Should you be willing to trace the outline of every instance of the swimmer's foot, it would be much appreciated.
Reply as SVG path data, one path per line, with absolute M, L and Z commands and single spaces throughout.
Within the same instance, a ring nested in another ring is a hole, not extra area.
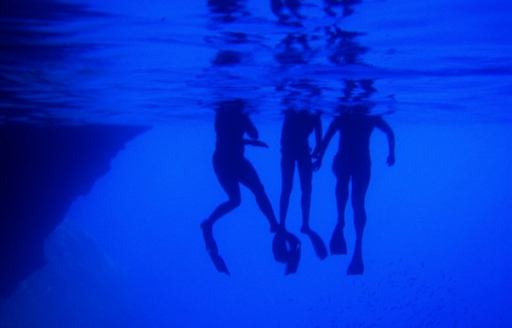
M 205 243 L 206 249 L 207 249 L 209 253 L 218 253 L 218 248 L 216 243 L 213 237 L 212 229 L 212 225 L 206 220 L 202 222 L 200 226 L 202 231 L 203 237 Z
M 362 256 L 354 256 L 351 261 L 348 267 L 347 271 L 347 275 L 362 275 L 364 272 L 364 266 Z
M 285 271 L 285 275 L 288 275 L 296 273 L 299 265 L 301 254 L 301 245 L 300 240 L 291 233 L 287 233 L 287 241 L 289 249 L 287 261 Z
M 274 258 L 277 262 L 284 263 L 286 263 L 288 259 L 288 250 L 287 245 L 286 234 L 285 230 L 281 230 L 283 231 L 278 231 L 275 235 L 272 242 L 272 250 Z
M 323 241 L 319 235 L 308 227 L 306 230 L 301 229 L 302 233 L 306 234 L 309 238 L 311 242 L 315 252 L 318 258 L 322 260 L 326 258 L 328 254 L 327 249 Z
M 210 251 L 209 254 L 211 259 L 214 264 L 215 267 L 218 272 L 228 274 L 226 275 L 230 275 L 230 273 L 225 262 L 221 256 L 217 253 L 215 251 L 215 253 Z
M 217 271 L 228 275 L 230 274 L 226 264 L 222 257 L 218 253 L 218 248 L 216 243 L 213 237 L 212 229 L 212 225 L 206 220 L 200 224 L 206 248 L 211 259 Z
M 330 242 L 329 246 L 331 255 L 343 255 L 347 254 L 347 247 L 343 232 L 343 228 L 339 225 L 337 224 L 333 232 Z

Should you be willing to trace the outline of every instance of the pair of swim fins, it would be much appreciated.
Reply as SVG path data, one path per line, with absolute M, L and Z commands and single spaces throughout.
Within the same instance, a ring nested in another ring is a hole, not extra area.
M 300 261 L 301 253 L 301 242 L 295 235 L 285 230 L 279 230 L 275 235 L 272 244 L 272 249 L 275 260 L 278 262 L 286 264 L 285 271 L 285 275 L 293 274 L 297 272 Z M 213 237 L 211 225 L 204 221 L 201 225 L 203 236 L 208 253 L 217 271 L 229 275 L 230 273 L 224 260 L 219 254 L 217 245 Z M 321 259 L 325 259 L 327 256 L 327 251 L 321 239 L 316 233 L 310 230 L 304 232 L 306 233 L 310 239 L 317 255 Z

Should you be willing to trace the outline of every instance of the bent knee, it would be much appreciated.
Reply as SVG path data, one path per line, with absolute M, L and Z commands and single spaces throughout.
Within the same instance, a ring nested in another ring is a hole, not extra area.
M 359 197 L 352 195 L 352 202 L 351 202 L 354 209 L 354 211 L 364 211 L 365 207 L 365 198 L 363 197 Z
M 241 198 L 239 197 L 232 197 L 234 198 L 230 198 L 228 202 L 229 206 L 233 208 L 239 207 L 241 203 Z
M 258 181 L 252 185 L 252 188 L 250 188 L 255 194 L 259 194 L 263 193 L 263 194 L 265 193 L 265 189 L 263 184 L 259 181 Z M 290 189 L 291 191 L 291 188 Z

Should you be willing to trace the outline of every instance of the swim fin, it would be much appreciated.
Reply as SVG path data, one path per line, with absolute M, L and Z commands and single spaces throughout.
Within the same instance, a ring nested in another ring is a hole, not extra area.
M 230 275 L 229 271 L 226 264 L 222 257 L 218 253 L 218 248 L 215 240 L 213 237 L 212 226 L 206 220 L 201 223 L 201 228 L 206 248 L 211 259 L 217 271 L 223 273 Z
M 343 232 L 343 229 L 338 223 L 335 227 L 331 238 L 329 248 L 330 246 L 330 253 L 333 255 L 343 255 L 347 254 L 347 247 Z
M 309 229 L 304 232 L 309 238 L 311 242 L 317 256 L 322 260 L 326 258 L 328 254 L 327 255 L 327 250 L 325 245 L 323 241 L 319 235 L 317 233 L 310 229 Z
M 288 255 L 285 271 L 285 275 L 293 274 L 297 272 L 298 266 L 300 261 L 301 251 L 301 245 L 300 241 L 297 237 L 292 234 L 287 232 L 286 238 L 287 243 L 290 248 Z
M 218 272 L 228 274 L 226 275 L 230 275 L 230 273 L 225 262 L 221 256 L 216 252 L 211 252 L 210 250 L 209 254 L 211 259 L 214 264 L 215 267 Z
M 202 222 L 200 226 L 202 231 L 203 237 L 205 243 L 206 249 L 210 252 L 218 253 L 218 248 L 216 243 L 213 237 L 212 226 L 206 220 Z
M 288 255 L 287 244 L 286 235 L 287 231 L 278 231 L 275 235 L 272 244 L 272 250 L 274 258 L 277 262 L 284 263 L 288 262 L 287 261 Z

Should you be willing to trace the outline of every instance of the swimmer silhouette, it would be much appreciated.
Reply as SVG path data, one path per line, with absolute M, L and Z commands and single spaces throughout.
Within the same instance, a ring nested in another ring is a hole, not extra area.
M 345 209 L 348 198 L 349 185 L 351 181 L 351 195 L 354 214 L 354 224 L 356 232 L 356 238 L 353 256 L 347 270 L 347 274 L 352 275 L 363 274 L 364 268 L 362 253 L 362 243 L 363 233 L 367 218 L 365 208 L 365 198 L 370 179 L 370 173 L 371 163 L 369 146 L 371 133 L 375 127 L 386 133 L 388 144 L 388 150 L 387 165 L 392 166 L 395 162 L 395 144 L 393 131 L 381 116 L 373 116 L 367 115 L 368 105 L 362 105 L 353 105 L 346 109 L 338 116 L 333 119 L 320 146 L 315 154 L 318 160 L 314 163 L 315 168 L 319 168 L 326 148 L 337 131 L 340 135 L 338 151 L 334 158 L 333 169 L 337 179 L 336 190 L 336 196 L 338 215 L 337 223 L 334 229 L 329 246 L 332 254 L 347 254 L 347 247 L 343 232 L 345 221 Z
M 212 227 L 217 220 L 240 205 L 241 200 L 240 193 L 240 184 L 245 185 L 255 195 L 258 206 L 269 222 L 271 232 L 276 232 L 279 227 L 277 220 L 263 186 L 255 170 L 251 164 L 244 156 L 245 145 L 249 145 L 268 148 L 267 144 L 259 140 L 257 130 L 244 110 L 245 102 L 239 98 L 219 103 L 215 118 L 216 146 L 213 158 L 214 171 L 221 185 L 228 196 L 228 200 L 220 204 L 201 225 L 203 235 L 207 250 L 217 270 L 224 273 L 229 274 L 228 268 L 219 253 L 212 231 Z M 250 139 L 243 138 L 246 133 Z
M 281 160 L 282 188 L 280 200 L 280 225 L 282 230 L 286 230 L 286 219 L 289 203 L 290 196 L 292 189 L 295 166 L 297 166 L 301 187 L 302 194 L 301 199 L 302 221 L 301 232 L 307 235 L 310 239 L 319 258 L 324 259 L 327 255 L 326 247 L 320 237 L 310 228 L 310 208 L 311 200 L 313 168 L 312 164 L 311 151 L 308 140 L 310 135 L 314 132 L 317 147 L 321 144 L 322 131 L 320 113 L 313 113 L 306 110 L 297 110 L 289 109 L 284 111 L 284 119 L 281 137 L 281 152 L 282 156 Z

